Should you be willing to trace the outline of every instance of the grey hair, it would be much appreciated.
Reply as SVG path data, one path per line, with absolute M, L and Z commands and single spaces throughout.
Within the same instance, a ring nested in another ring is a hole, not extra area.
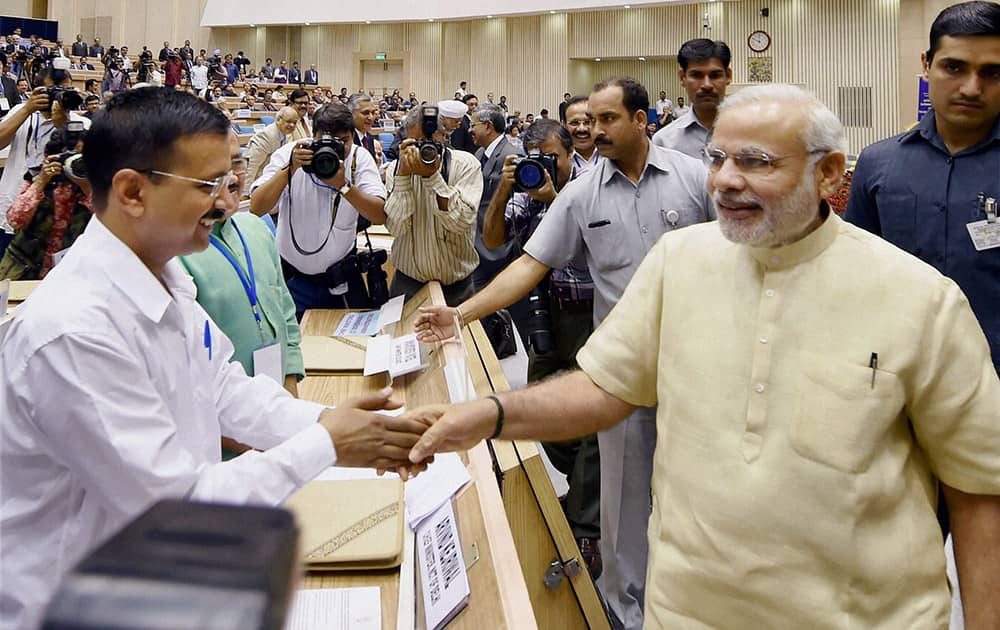
M 472 115 L 475 122 L 482 122 L 489 123 L 496 132 L 503 134 L 506 128 L 506 119 L 503 110 L 496 105 L 490 104 L 485 104 L 478 107 Z
M 423 109 L 420 105 L 411 109 L 402 120 L 401 124 L 404 129 L 407 129 L 415 127 L 420 127 L 422 121 Z M 438 129 L 441 130 L 445 129 L 445 117 L 439 113 L 437 120 Z
M 774 102 L 782 102 L 794 104 L 807 111 L 807 126 L 802 134 L 802 140 L 808 151 L 840 152 L 847 153 L 848 145 L 844 126 L 835 114 L 811 92 L 796 86 L 785 84 L 755 85 L 742 89 L 732 95 L 725 98 L 719 109 L 720 117 L 728 110 L 747 105 Z
M 370 95 L 360 92 L 352 95 L 348 98 L 347 107 L 352 114 L 358 110 L 363 103 L 373 101 Z

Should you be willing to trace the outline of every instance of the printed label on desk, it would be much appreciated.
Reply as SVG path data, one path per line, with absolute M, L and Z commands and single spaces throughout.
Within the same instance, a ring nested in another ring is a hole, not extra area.
M 1000 247 L 1000 221 L 996 221 L 991 223 L 986 220 L 983 220 L 967 224 L 967 229 L 973 242 L 974 246 L 977 251 L 982 251 Z
M 418 527 L 416 533 L 417 557 L 420 572 L 426 627 L 430 630 L 442 628 L 463 610 L 468 603 L 470 592 L 469 583 L 452 505 L 449 500 Z
M 338 337 L 351 336 L 370 336 L 376 334 L 378 330 L 379 311 L 369 311 L 367 312 L 358 312 L 346 313 L 334 331 L 332 335 Z

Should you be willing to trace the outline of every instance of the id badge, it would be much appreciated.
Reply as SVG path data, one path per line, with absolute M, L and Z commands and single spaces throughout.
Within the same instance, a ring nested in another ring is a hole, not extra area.
M 990 222 L 986 220 L 982 220 L 966 224 L 966 226 L 974 245 L 976 251 L 982 251 L 1000 247 L 1000 221 Z
M 271 378 L 280 384 L 284 384 L 284 374 L 281 347 L 277 339 L 254 350 L 252 357 L 254 376 L 261 375 L 265 375 Z
M 0 111 L 7 112 L 11 109 L 8 99 L 5 96 L 0 99 Z

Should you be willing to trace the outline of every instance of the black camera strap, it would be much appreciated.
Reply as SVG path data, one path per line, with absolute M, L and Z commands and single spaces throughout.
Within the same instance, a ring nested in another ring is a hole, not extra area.
M 287 185 L 289 194 L 288 211 L 288 224 L 292 242 L 294 247 L 299 254 L 303 256 L 311 256 L 323 250 L 333 232 L 342 196 L 339 190 L 334 194 L 332 200 L 331 219 L 330 226 L 325 238 L 318 248 L 312 251 L 307 251 L 300 246 L 295 235 L 293 224 L 292 201 L 293 196 L 292 183 L 292 172 L 289 167 Z M 351 183 L 355 182 L 357 163 L 357 148 L 355 148 L 351 170 Z

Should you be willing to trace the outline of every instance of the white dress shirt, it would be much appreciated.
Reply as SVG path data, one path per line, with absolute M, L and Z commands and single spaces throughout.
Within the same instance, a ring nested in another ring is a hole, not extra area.
M 37 168 L 44 160 L 44 151 L 46 143 L 50 138 L 54 128 L 51 118 L 46 118 L 39 112 L 33 112 L 28 118 L 16 131 L 10 143 L 8 157 L 0 181 L 0 231 L 14 233 L 7 220 L 7 211 L 17 197 L 25 181 L 23 177 L 28 168 Z M 83 122 L 85 130 L 90 128 L 91 120 L 75 112 L 70 112 L 69 120 Z M 13 107 L 8 113 L 8 117 L 25 105 L 21 103 Z
M 193 89 L 198 90 L 206 89 L 208 86 L 208 68 L 203 65 L 195 65 L 190 68 L 190 82 Z
M 60 264 L 21 307 L 0 349 L 0 419 L 0 584 L 0 628 L 35 628 L 61 577 L 91 550 L 155 502 L 166 497 L 276 505 L 337 459 L 327 432 L 316 421 L 323 406 L 293 398 L 268 376 L 248 377 L 238 362 L 229 363 L 234 347 L 195 300 L 195 285 L 176 259 L 166 264 L 161 284 L 128 247 L 104 226 L 97 214 Z M 221 463 L 220 435 L 225 434 L 266 452 L 250 452 Z
M 280 256 L 302 273 L 319 274 L 351 252 L 356 245 L 358 212 L 346 198 L 340 198 L 331 233 L 332 210 L 340 195 L 337 190 L 325 184 L 316 177 L 300 168 L 293 175 L 291 185 L 294 195 L 289 213 L 289 186 L 284 187 L 276 207 L 278 213 L 276 237 Z M 363 192 L 385 199 L 387 195 L 372 154 L 352 143 L 352 147 L 346 158 L 346 180 Z M 251 195 L 260 186 L 266 183 L 290 162 L 291 155 L 297 143 L 289 142 L 274 152 L 259 178 L 251 186 Z M 296 249 L 292 239 L 292 228 L 297 243 L 305 252 L 313 252 L 330 236 L 320 250 L 304 256 Z M 346 292 L 346 283 L 333 291 L 338 294 Z

